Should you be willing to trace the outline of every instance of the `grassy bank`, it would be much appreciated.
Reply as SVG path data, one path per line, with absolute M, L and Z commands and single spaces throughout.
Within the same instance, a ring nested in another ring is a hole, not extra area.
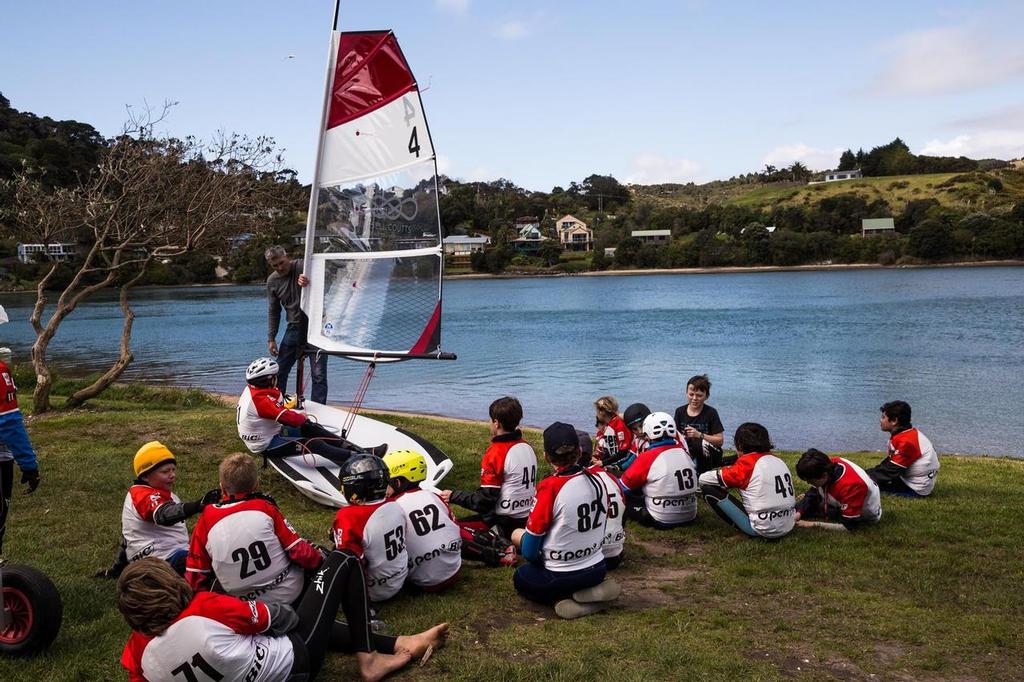
M 1024 679 L 1024 598 L 1019 587 L 1024 581 L 1024 511 L 1018 502 L 1024 485 L 1024 462 L 1002 459 L 946 457 L 934 497 L 921 501 L 885 498 L 882 524 L 855 535 L 801 529 L 778 543 L 750 541 L 733 534 L 704 507 L 695 527 L 664 533 L 628 527 L 627 564 L 617 575 L 625 590 L 618 611 L 571 622 L 559 621 L 550 611 L 528 605 L 513 593 L 510 569 L 465 568 L 462 582 L 445 596 L 401 597 L 383 607 L 382 616 L 396 633 L 417 630 L 444 619 L 453 623 L 452 643 L 424 668 L 412 668 L 398 679 L 514 680 L 641 679 L 1006 679 Z M 231 407 L 180 392 L 128 387 L 89 408 L 32 419 L 29 430 L 41 455 L 42 485 L 32 497 L 15 490 L 5 554 L 12 562 L 29 562 L 44 570 L 56 581 L 65 602 L 64 628 L 47 655 L 31 660 L 0 660 L 0 679 L 8 681 L 121 679 L 117 662 L 128 631 L 113 605 L 114 584 L 88 577 L 112 559 L 133 451 L 144 441 L 160 438 L 180 456 L 179 494 L 194 498 L 216 483 L 215 467 L 224 454 L 239 450 Z M 487 432 L 481 425 L 390 415 L 383 418 L 432 439 L 457 462 L 449 482 L 461 487 L 474 487 Z M 333 514 L 305 500 L 268 470 L 263 485 L 305 537 L 323 541 Z M 352 679 L 355 673 L 350 658 L 332 655 L 322 679 Z M 878 454 L 854 453 L 851 458 L 864 465 L 876 461 Z M 539 448 L 539 433 L 528 434 Z

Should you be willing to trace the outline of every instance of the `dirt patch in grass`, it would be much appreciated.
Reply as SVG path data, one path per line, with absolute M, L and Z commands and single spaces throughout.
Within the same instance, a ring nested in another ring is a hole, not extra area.
M 469 623 L 470 627 L 474 634 L 474 645 L 483 645 L 488 642 L 492 634 L 511 626 L 522 625 L 535 625 L 557 617 L 552 609 L 522 598 L 517 595 L 507 603 L 508 608 L 491 609 L 487 611 L 479 618 Z
M 879 676 L 866 672 L 847 658 L 834 652 L 824 659 L 820 658 L 809 652 L 791 649 L 786 651 L 771 651 L 755 650 L 750 653 L 750 657 L 759 661 L 768 660 L 788 678 L 802 676 L 818 679 L 828 679 L 848 681 L 855 680 L 879 680 Z
M 619 581 L 623 589 L 622 594 L 618 601 L 620 607 L 630 609 L 642 609 L 663 607 L 678 604 L 678 596 L 673 593 L 687 580 L 699 572 L 694 569 L 658 566 L 646 566 L 635 572 L 623 576 Z

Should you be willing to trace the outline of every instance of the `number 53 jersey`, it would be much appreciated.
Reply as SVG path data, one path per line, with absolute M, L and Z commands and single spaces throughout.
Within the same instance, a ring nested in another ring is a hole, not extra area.
M 389 500 L 365 505 L 349 505 L 338 510 L 333 526 L 332 533 L 334 544 L 339 549 L 348 549 L 365 561 L 368 593 L 371 601 L 380 602 L 389 599 L 400 590 L 408 574 L 408 556 L 405 537 L 405 515 L 399 505 Z
M 395 500 L 405 514 L 405 534 L 409 563 L 408 579 L 417 586 L 428 587 L 439 585 L 457 574 L 461 567 L 461 537 L 459 528 L 446 504 L 433 492 L 414 488 L 399 495 Z

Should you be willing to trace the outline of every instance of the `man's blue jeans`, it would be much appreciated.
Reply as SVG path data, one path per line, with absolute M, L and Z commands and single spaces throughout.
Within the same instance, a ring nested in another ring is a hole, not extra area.
M 288 376 L 296 361 L 298 348 L 306 342 L 305 328 L 298 324 L 288 324 L 279 347 L 277 359 L 279 366 L 278 387 L 283 393 L 287 391 Z M 325 353 L 313 351 L 311 377 L 311 400 L 318 403 L 325 404 L 327 400 L 327 357 Z

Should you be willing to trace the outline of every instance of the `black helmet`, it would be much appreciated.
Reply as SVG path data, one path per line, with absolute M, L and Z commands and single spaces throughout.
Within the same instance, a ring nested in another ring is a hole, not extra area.
M 390 476 L 388 466 L 381 458 L 367 454 L 354 454 L 341 466 L 339 477 L 344 498 L 351 503 L 363 504 L 377 502 L 385 498 Z
M 623 414 L 623 420 L 627 426 L 631 428 L 635 426 L 639 427 L 647 416 L 651 414 L 651 410 L 645 405 L 641 403 L 634 403 L 627 407 Z

